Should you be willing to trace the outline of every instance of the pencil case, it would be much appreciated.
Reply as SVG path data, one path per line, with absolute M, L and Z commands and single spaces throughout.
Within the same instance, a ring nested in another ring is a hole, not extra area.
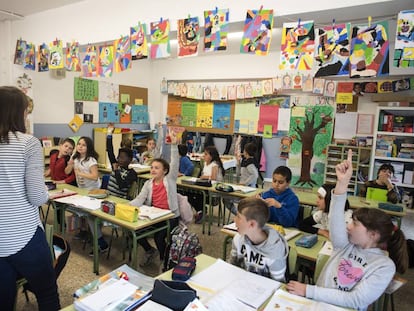
M 379 208 L 383 210 L 391 211 L 396 212 L 401 212 L 403 211 L 403 207 L 399 205 L 395 204 L 381 202 L 379 203 L 378 204 L 378 208 Z
M 295 245 L 300 247 L 309 248 L 313 247 L 317 242 L 318 241 L 318 237 L 317 234 L 313 234 L 311 235 L 305 235 L 303 236 L 297 240 L 296 239 Z
M 180 281 L 171 281 L 155 279 L 154 286 L 151 299 L 152 300 L 175 311 L 181 311 L 185 309 L 188 304 L 196 298 L 196 290 L 190 287 L 187 283 Z
M 115 209 L 115 217 L 125 221 L 134 222 L 138 221 L 139 208 L 128 204 L 117 203 Z
M 172 274 L 172 278 L 173 280 L 186 281 L 190 278 L 196 267 L 196 258 L 187 256 L 182 258 L 181 258 L 177 264 L 173 269 Z

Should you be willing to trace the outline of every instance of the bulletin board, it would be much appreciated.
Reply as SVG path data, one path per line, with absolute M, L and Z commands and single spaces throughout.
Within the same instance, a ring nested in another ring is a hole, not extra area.
M 143 105 L 148 105 L 148 89 L 146 88 L 137 87 L 133 86 L 119 85 L 119 90 L 120 102 L 122 102 L 122 98 L 123 94 L 128 94 L 130 99 L 130 104 L 135 104 L 137 99 L 138 101 L 141 100 Z
M 223 134 L 234 134 L 234 124 L 235 102 L 234 100 L 229 100 L 221 101 L 217 100 L 211 101 L 195 100 L 168 95 L 167 119 L 167 123 L 171 125 L 177 125 L 185 127 L 187 131 Z

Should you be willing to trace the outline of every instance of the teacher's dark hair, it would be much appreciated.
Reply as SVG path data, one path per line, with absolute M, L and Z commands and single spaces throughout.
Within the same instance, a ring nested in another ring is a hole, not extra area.
M 28 106 L 28 101 L 27 97 L 21 90 L 16 87 L 10 86 L 1 86 L 0 89 L 0 143 L 9 143 L 9 132 L 15 133 L 19 132 L 26 133 L 25 120 L 25 112 Z

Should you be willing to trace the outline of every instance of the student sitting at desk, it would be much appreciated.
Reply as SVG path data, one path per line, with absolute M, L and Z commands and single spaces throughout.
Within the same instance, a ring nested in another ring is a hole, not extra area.
M 289 188 L 292 175 L 291 170 L 285 166 L 279 166 L 274 171 L 272 177 L 272 188 L 258 196 L 264 200 L 269 208 L 270 214 L 269 222 L 276 223 L 285 227 L 297 227 L 298 216 L 299 212 L 299 200 L 295 193 Z
M 49 168 L 45 171 L 44 176 L 46 177 L 50 177 L 54 183 L 59 184 L 70 184 L 76 186 L 75 175 L 73 171 L 68 174 L 65 173 L 65 169 L 67 165 L 71 155 L 75 147 L 75 142 L 69 138 L 65 138 L 59 145 L 58 150 L 52 150 L 50 153 L 50 161 Z
M 404 273 L 408 265 L 408 259 L 406 243 L 403 232 L 393 224 L 391 217 L 380 209 L 368 208 L 357 209 L 353 214 L 353 222 L 345 226 L 344 209 L 347 196 L 347 188 L 353 173 L 352 164 L 352 150 L 349 150 L 347 159 L 336 166 L 337 182 L 332 197 L 330 212 L 330 235 L 334 250 L 330 258 L 324 267 L 315 285 L 308 285 L 291 280 L 287 285 L 287 290 L 291 293 L 320 301 L 358 310 L 367 310 L 368 306 L 378 299 L 390 283 L 396 271 Z
M 250 197 L 241 200 L 238 206 L 238 212 L 235 217 L 235 221 L 238 231 L 233 240 L 230 262 L 248 271 L 280 281 L 285 282 L 286 260 L 289 248 L 285 239 L 281 236 L 279 232 L 266 225 L 269 217 L 269 209 L 264 201 L 257 198 Z
M 332 189 L 336 186 L 333 184 L 323 184 L 318 190 L 318 196 L 316 204 L 318 210 L 308 217 L 302 220 L 299 220 L 299 224 L 298 226 L 300 230 L 306 232 L 314 234 L 318 234 L 329 238 L 329 223 L 328 218 L 329 210 L 331 199 L 331 195 Z M 346 223 L 349 223 L 352 219 L 352 211 L 349 204 L 348 200 L 346 200 L 345 207 L 345 215 Z
M 152 160 L 150 173 L 152 178 L 145 182 L 138 196 L 133 200 L 129 204 L 139 207 L 143 205 L 158 207 L 158 208 L 171 210 L 175 217 L 169 220 L 170 224 L 170 231 L 178 225 L 180 214 L 178 206 L 177 195 L 178 160 L 176 140 L 171 142 L 171 166 L 165 159 L 157 158 Z M 142 267 L 146 266 L 152 263 L 157 254 L 158 250 L 161 262 L 163 262 L 167 243 L 166 245 L 167 230 L 163 230 L 154 234 L 154 239 L 157 249 L 156 249 L 151 246 L 146 238 L 143 238 L 137 241 L 144 248 L 145 252 L 144 259 L 140 265 Z M 160 226 L 165 225 L 162 223 L 158 223 L 153 226 Z M 162 128 L 158 131 L 161 132 Z
M 178 176 L 192 176 L 193 171 L 194 169 L 194 165 L 192 161 L 190 159 L 187 154 L 188 153 L 188 149 L 187 145 L 183 144 L 179 144 L 178 147 L 178 152 L 180 156 L 179 172 Z
M 385 163 L 380 166 L 377 176 L 376 180 L 366 181 L 360 192 L 360 196 L 366 197 L 368 187 L 369 188 L 377 188 L 387 190 L 387 201 L 395 204 L 401 201 L 401 196 L 399 191 L 396 185 L 391 182 L 391 178 L 394 173 L 394 167 L 389 163 Z
M 141 164 L 147 165 L 151 165 L 152 160 L 155 158 L 159 158 L 161 155 L 161 148 L 163 144 L 163 132 L 161 127 L 159 123 L 159 127 L 160 129 L 157 133 L 158 137 L 156 142 L 154 138 L 148 138 L 146 142 L 146 146 L 147 150 L 142 153 L 141 158 Z

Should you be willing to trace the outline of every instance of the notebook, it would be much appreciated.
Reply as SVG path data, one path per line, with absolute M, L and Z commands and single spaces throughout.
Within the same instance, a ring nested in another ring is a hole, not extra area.
M 387 195 L 388 191 L 386 189 L 382 189 L 378 188 L 369 187 L 367 188 L 366 199 L 368 199 L 383 202 L 387 202 Z

